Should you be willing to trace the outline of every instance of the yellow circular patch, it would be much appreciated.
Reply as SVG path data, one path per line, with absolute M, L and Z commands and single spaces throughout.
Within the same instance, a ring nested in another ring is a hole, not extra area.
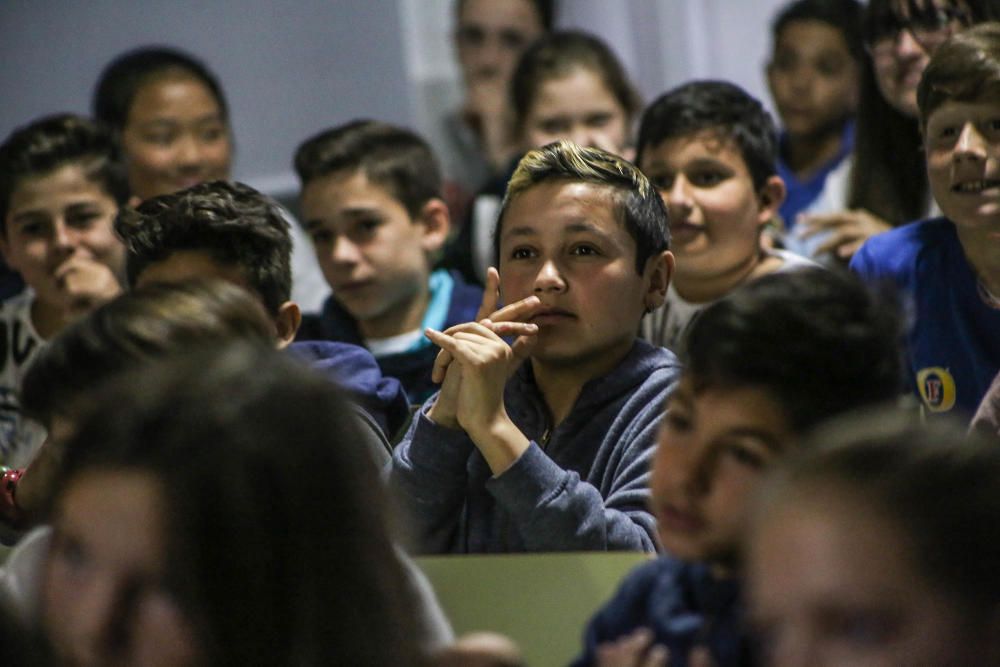
M 946 369 L 939 367 L 928 367 L 918 371 L 916 380 L 921 397 L 924 403 L 931 412 L 944 412 L 950 410 L 954 406 L 956 397 L 956 388 L 954 379 Z

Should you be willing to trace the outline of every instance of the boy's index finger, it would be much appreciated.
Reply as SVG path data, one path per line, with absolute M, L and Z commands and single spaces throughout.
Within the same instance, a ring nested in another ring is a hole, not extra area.
M 541 306 L 541 300 L 536 296 L 531 296 L 510 304 L 491 314 L 488 318 L 495 322 L 502 322 L 521 321 L 533 315 L 537 309 Z
M 476 317 L 476 321 L 489 317 L 496 309 L 499 299 L 499 276 L 497 270 L 493 267 L 487 268 L 486 283 L 484 289 L 482 302 Z

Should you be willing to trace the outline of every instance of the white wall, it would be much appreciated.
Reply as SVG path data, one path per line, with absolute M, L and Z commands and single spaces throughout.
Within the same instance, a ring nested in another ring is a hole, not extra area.
M 296 187 L 289 163 L 296 144 L 319 129 L 363 115 L 428 130 L 432 116 L 458 99 L 458 79 L 450 43 L 452 0 L 224 0 L 0 0 L 0 136 L 41 114 L 63 111 L 88 112 L 90 91 L 101 67 L 115 54 L 141 44 L 156 42 L 177 45 L 201 56 L 220 77 L 229 96 L 237 142 L 236 177 L 275 194 L 291 192 Z M 768 25 L 773 12 L 785 0 L 562 0 L 558 25 L 585 28 L 605 38 L 623 59 L 647 100 L 688 78 L 709 76 L 732 79 L 767 100 L 761 70 L 768 46 Z
M 406 75 L 397 0 L 297 0 L 291 3 L 243 0 L 1 0 L 0 13 L 0 137 L 40 114 L 62 111 L 88 112 L 91 89 L 101 68 L 113 56 L 126 49 L 146 43 L 170 43 L 200 55 L 220 77 L 229 98 L 237 146 L 235 176 L 269 192 L 279 193 L 297 187 L 289 165 L 296 144 L 319 129 L 364 115 L 409 124 L 414 116 Z

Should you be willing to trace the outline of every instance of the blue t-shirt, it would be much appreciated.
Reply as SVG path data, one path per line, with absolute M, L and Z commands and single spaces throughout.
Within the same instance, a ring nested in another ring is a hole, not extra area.
M 717 665 L 736 666 L 752 664 L 751 651 L 742 631 L 742 610 L 737 579 L 720 580 L 712 576 L 707 566 L 699 563 L 686 563 L 667 556 L 661 556 L 634 569 L 625 579 L 613 597 L 590 621 L 584 636 L 584 652 L 572 663 L 572 667 L 586 667 L 594 664 L 597 646 L 620 638 L 643 626 L 654 632 L 655 642 L 669 649 L 671 667 L 685 667 L 690 650 L 698 646 L 707 647 Z
M 836 156 L 805 180 L 799 180 L 782 157 L 786 150 L 788 138 L 783 132 L 779 142 L 779 154 L 776 164 L 777 173 L 784 181 L 786 188 L 786 196 L 779 210 L 786 229 L 791 229 L 798 214 L 809 207 L 822 193 L 828 177 L 852 151 L 854 140 L 854 122 L 847 122 L 842 133 L 840 149 Z
M 931 413 L 941 413 L 957 409 L 971 416 L 1000 369 L 1000 309 L 990 306 L 984 298 L 973 270 L 966 257 L 953 223 L 945 218 L 935 218 L 903 226 L 869 239 L 854 256 L 849 267 L 869 283 L 889 282 L 898 289 L 908 316 L 907 357 L 912 387 Z

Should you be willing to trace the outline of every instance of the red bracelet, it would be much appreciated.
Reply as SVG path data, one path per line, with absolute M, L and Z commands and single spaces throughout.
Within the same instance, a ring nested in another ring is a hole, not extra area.
M 23 474 L 23 470 L 19 469 L 9 469 L 3 469 L 3 473 L 0 476 L 0 517 L 11 525 L 16 527 L 23 518 L 23 514 L 21 510 L 18 506 L 15 499 L 15 492 L 19 481 Z

